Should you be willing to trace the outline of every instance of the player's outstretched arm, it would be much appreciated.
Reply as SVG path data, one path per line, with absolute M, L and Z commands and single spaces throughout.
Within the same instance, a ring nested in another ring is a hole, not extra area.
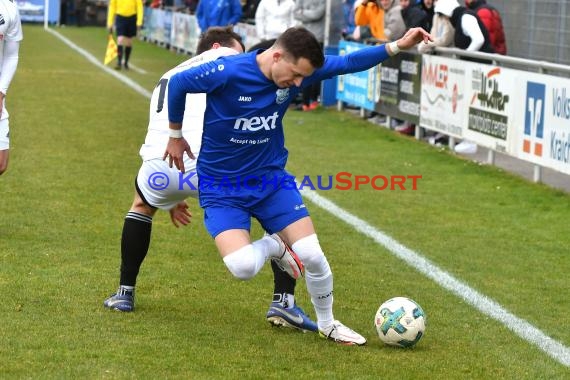
M 412 28 L 407 31 L 403 37 L 394 42 L 387 44 L 387 49 L 389 50 L 389 54 L 392 55 L 397 54 L 401 50 L 406 50 L 411 48 L 415 46 L 421 42 L 427 43 L 434 40 L 430 33 L 419 27 L 417 28 Z

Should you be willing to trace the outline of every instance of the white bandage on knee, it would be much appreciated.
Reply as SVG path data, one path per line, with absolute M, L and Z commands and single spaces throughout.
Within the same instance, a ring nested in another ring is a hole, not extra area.
M 323 273 L 328 270 L 329 271 L 328 263 L 321 248 L 316 233 L 296 241 L 291 247 L 305 266 L 305 270 L 315 274 L 319 273 Z
M 239 279 L 244 280 L 250 279 L 256 275 L 262 267 L 265 261 L 263 253 L 255 249 L 253 245 L 250 244 L 239 249 L 224 257 L 223 260 L 226 266 L 233 275 Z

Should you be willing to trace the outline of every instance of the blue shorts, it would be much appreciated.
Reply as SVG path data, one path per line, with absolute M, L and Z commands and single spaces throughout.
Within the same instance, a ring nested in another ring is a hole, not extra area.
M 264 229 L 271 234 L 282 230 L 289 225 L 309 215 L 300 193 L 293 181 L 283 186 L 271 184 L 264 186 L 260 183 L 252 183 L 251 181 L 246 184 L 217 187 L 204 187 L 201 181 L 200 186 L 199 197 L 201 206 L 204 210 L 204 223 L 211 236 L 215 238 L 221 232 L 232 229 L 238 229 L 251 230 L 251 217 L 256 218 Z M 277 173 L 277 177 L 287 176 L 292 179 L 285 171 Z

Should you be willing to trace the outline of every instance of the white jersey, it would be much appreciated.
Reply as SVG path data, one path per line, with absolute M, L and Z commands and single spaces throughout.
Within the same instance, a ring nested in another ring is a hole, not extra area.
M 23 39 L 23 35 L 19 12 L 15 3 L 10 0 L 0 0 L 0 90 L 5 93 L 9 85 L 16 70 L 17 60 L 17 45 L 6 56 L 7 61 L 5 63 L 5 56 L 6 52 L 5 47 L 6 42 L 18 42 Z M 5 107 L 3 107 L 0 119 L 4 119 L 8 118 L 8 113 Z
M 168 81 L 174 74 L 213 60 L 223 56 L 238 54 L 238 52 L 230 48 L 222 47 L 209 50 L 180 64 L 163 75 L 153 92 L 150 103 L 148 131 L 144 143 L 141 148 L 139 153 L 144 161 L 150 160 L 158 158 L 162 159 L 169 139 L 169 118 L 167 102 L 168 96 Z M 184 115 L 182 125 L 182 134 L 189 144 L 192 152 L 196 157 L 200 151 L 203 128 L 203 121 L 206 104 L 206 93 L 199 93 L 197 94 L 186 94 L 186 102 L 187 106 Z

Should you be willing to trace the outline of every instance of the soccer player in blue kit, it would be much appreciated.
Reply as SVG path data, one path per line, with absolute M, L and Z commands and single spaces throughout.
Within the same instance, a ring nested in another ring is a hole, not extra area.
M 377 65 L 400 51 L 433 39 L 421 28 L 412 28 L 400 39 L 391 43 L 362 49 L 343 56 L 325 56 L 315 36 L 302 27 L 294 27 L 285 31 L 269 49 L 219 59 L 179 73 L 171 77 L 168 86 L 168 98 L 170 138 L 163 158 L 184 172 L 184 152 L 192 159 L 194 154 L 180 132 L 187 93 L 208 93 L 201 149 L 197 164 L 200 204 L 204 211 L 205 226 L 213 238 L 226 266 L 235 277 L 246 281 L 256 275 L 267 260 L 282 256 L 287 251 L 304 264 L 306 285 L 316 312 L 318 329 L 320 336 L 345 345 L 364 345 L 367 339 L 333 318 L 333 276 L 327 260 L 321 248 L 310 216 L 299 192 L 285 169 L 288 153 L 284 145 L 282 119 L 290 103 L 305 86 L 337 75 L 362 71 Z M 251 217 L 255 217 L 269 234 L 252 243 L 250 237 Z

